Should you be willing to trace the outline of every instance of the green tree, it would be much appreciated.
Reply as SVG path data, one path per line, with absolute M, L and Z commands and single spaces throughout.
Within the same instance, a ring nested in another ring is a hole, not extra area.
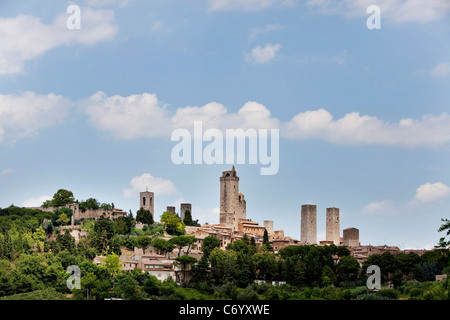
M 100 208 L 100 203 L 94 198 L 90 198 L 88 199 L 80 202 L 79 205 L 79 209 L 83 212 L 87 210 L 96 210 Z
M 184 233 L 184 229 L 185 225 L 183 224 L 178 216 L 172 212 L 166 211 L 161 216 L 161 220 L 159 221 L 165 225 L 165 229 L 168 234 L 173 235 L 180 235 Z
M 220 240 L 217 238 L 213 236 L 208 236 L 203 239 L 201 249 L 204 255 L 208 258 L 212 250 L 217 247 L 220 247 Z
M 135 238 L 134 241 L 136 247 L 139 247 L 143 249 L 143 253 L 151 244 L 152 246 L 152 240 L 150 237 L 146 236 L 139 236 Z
M 175 259 L 177 263 L 181 268 L 183 276 L 183 278 L 182 282 L 185 282 L 186 280 L 186 272 L 189 266 L 197 262 L 197 259 L 191 256 L 187 255 L 182 255 L 184 256 L 180 256 Z
M 326 264 L 322 270 L 321 282 L 323 287 L 326 287 L 334 284 L 337 282 L 337 278 L 334 272 L 330 266 L 327 265 Z
M 337 267 L 337 273 L 339 282 L 344 281 L 354 281 L 358 278 L 360 270 L 360 266 L 358 261 L 354 257 L 349 255 L 350 256 L 345 256 L 340 259 L 338 264 Z
M 194 221 L 192 217 L 191 211 L 190 210 L 186 210 L 185 212 L 185 216 L 183 220 L 183 223 L 187 226 L 200 226 L 200 225 L 197 220 Z
M 219 284 L 223 283 L 223 281 L 227 279 L 231 279 L 235 278 L 239 267 L 237 260 L 237 253 L 232 250 L 228 250 L 224 251 L 219 248 L 214 248 L 209 255 L 209 259 L 211 263 L 211 277 Z
M 190 248 L 192 244 L 196 241 L 196 238 L 194 236 L 184 235 L 180 235 L 172 238 L 168 241 L 170 242 L 176 246 L 178 247 L 178 256 L 180 256 L 181 252 L 183 247 L 188 246 L 188 248 L 186 254 L 189 254 Z
M 274 255 L 266 252 L 264 253 L 258 253 L 253 256 L 254 261 L 256 270 L 256 278 L 266 280 L 276 280 L 278 277 L 278 263 Z
M 105 264 L 105 266 L 109 273 L 113 278 L 119 273 L 121 264 L 118 255 L 114 253 L 111 254 L 106 256 L 103 260 Z
M 159 254 L 163 253 L 167 253 L 167 254 L 173 251 L 174 249 L 174 245 L 173 243 L 161 238 L 156 238 L 152 240 L 152 246 L 156 249 L 157 249 Z
M 61 207 L 75 202 L 74 196 L 72 192 L 64 189 L 59 189 L 53 196 L 52 200 L 48 200 L 44 202 L 42 206 L 45 207 Z
M 438 230 L 438 232 L 448 231 L 446 232 L 446 236 L 450 236 L 450 220 L 448 219 L 441 219 L 441 220 L 443 223 Z M 436 248 L 449 249 L 450 247 L 450 239 L 448 240 L 447 241 L 445 237 L 441 237 L 437 246 L 435 246 Z
M 150 225 L 154 223 L 153 217 L 150 211 L 149 210 L 145 210 L 142 206 L 136 213 L 136 221 L 140 222 L 144 224 Z
M 263 241 L 263 246 L 265 249 L 269 251 L 273 251 L 273 248 L 270 243 L 269 240 L 267 229 L 264 230 Z

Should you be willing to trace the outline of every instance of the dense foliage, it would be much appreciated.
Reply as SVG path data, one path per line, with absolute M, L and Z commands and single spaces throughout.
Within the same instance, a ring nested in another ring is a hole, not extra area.
M 63 208 L 50 212 L 11 206 L 0 210 L 0 296 L 9 299 L 103 299 L 113 297 L 127 299 L 349 299 L 449 299 L 449 281 L 434 282 L 435 274 L 450 273 L 450 257 L 448 249 L 442 248 L 427 252 L 421 256 L 414 253 L 393 255 L 389 253 L 371 255 L 361 267 L 347 248 L 332 245 L 320 247 L 315 245 L 285 247 L 275 254 L 266 238 L 263 246 L 257 246 L 254 240 L 246 236 L 228 245 L 226 250 L 220 249 L 220 240 L 211 236 L 203 238 L 202 245 L 203 256 L 198 260 L 188 255 L 197 239 L 184 233 L 184 225 L 177 216 L 166 212 L 161 217 L 162 222 L 145 225 L 143 229 L 135 229 L 136 222 L 131 213 L 127 216 L 112 220 L 102 217 L 97 220 L 84 220 L 81 228 L 87 231 L 87 236 L 80 239 L 77 244 L 68 230 L 61 232 L 71 213 Z M 155 277 L 137 270 L 132 272 L 121 270 L 119 259 L 122 247 L 147 249 L 151 247 L 160 254 L 165 255 L 173 251 L 177 252 L 175 262 L 178 267 L 178 285 L 174 280 L 158 281 Z M 367 290 L 365 273 L 368 265 L 377 264 L 382 270 L 383 289 L 375 293 Z M 81 289 L 69 290 L 66 284 L 69 275 L 66 271 L 69 265 L 78 265 L 81 270 Z M 283 285 L 256 284 L 255 280 L 284 281 Z M 105 257 L 102 265 L 93 264 L 93 258 L 100 255 Z M 393 285 L 394 289 L 386 289 L 387 284 Z

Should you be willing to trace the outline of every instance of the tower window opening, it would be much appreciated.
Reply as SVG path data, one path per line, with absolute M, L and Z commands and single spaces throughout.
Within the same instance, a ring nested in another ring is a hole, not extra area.
M 143 204 L 145 207 L 146 203 L 146 197 L 143 197 Z

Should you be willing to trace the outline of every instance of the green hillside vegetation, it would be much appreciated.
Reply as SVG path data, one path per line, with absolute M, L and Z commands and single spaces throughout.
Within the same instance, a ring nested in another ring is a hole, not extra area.
M 155 222 L 139 230 L 135 228 L 136 222 L 131 213 L 126 217 L 110 220 L 102 217 L 97 220 L 84 220 L 80 228 L 87 229 L 87 237 L 82 238 L 77 244 L 68 231 L 59 234 L 62 213 L 69 217 L 70 212 L 49 212 L 12 206 L 0 210 L 0 298 L 5 299 L 98 299 L 112 298 L 133 299 L 239 299 L 263 299 L 272 300 L 305 299 L 347 300 L 356 299 L 393 299 L 434 300 L 449 299 L 449 281 L 434 282 L 435 274 L 450 273 L 449 247 L 443 247 L 420 256 L 414 253 L 393 255 L 389 253 L 371 255 L 361 267 L 347 248 L 332 245 L 320 247 L 314 245 L 285 247 L 275 255 L 270 245 L 256 246 L 254 239 L 244 236 L 242 240 L 229 244 L 227 250 L 220 249 L 218 239 L 211 237 L 204 238 L 202 250 L 204 254 L 200 260 L 179 256 L 176 262 L 182 269 L 181 284 L 171 280 L 160 282 L 155 277 L 137 270 L 131 272 L 121 270 L 118 258 L 122 246 L 132 249 L 136 247 L 145 249 L 151 247 L 164 256 L 179 247 L 191 246 L 196 238 L 184 234 L 184 223 L 167 213 L 162 214 L 161 222 Z M 366 285 L 366 269 L 371 263 L 381 267 L 383 289 L 377 292 L 368 292 Z M 65 271 L 69 265 L 78 265 L 81 270 L 81 289 L 69 290 L 66 284 L 69 274 Z M 287 282 L 282 285 L 256 284 L 254 280 L 273 280 Z M 106 256 L 107 264 L 98 266 L 92 261 L 96 255 Z M 393 285 L 394 289 L 387 289 L 387 284 Z

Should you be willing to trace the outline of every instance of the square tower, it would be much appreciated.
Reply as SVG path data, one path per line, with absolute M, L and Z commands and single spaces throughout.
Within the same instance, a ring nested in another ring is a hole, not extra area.
M 326 211 L 326 240 L 333 241 L 333 243 L 337 246 L 341 245 L 340 244 L 340 237 L 339 216 L 339 208 L 338 208 L 332 207 L 334 208 L 327 208 Z
M 317 244 L 317 209 L 316 205 L 307 204 L 301 206 L 301 244 Z
M 154 193 L 147 190 L 148 191 L 142 192 L 140 192 L 140 204 L 139 208 L 142 208 L 146 210 L 149 210 L 154 220 Z
M 189 203 L 181 203 L 180 206 L 180 217 L 181 221 L 183 221 L 185 217 L 185 212 L 188 211 L 191 213 L 191 217 L 192 215 L 192 211 L 191 204 Z

